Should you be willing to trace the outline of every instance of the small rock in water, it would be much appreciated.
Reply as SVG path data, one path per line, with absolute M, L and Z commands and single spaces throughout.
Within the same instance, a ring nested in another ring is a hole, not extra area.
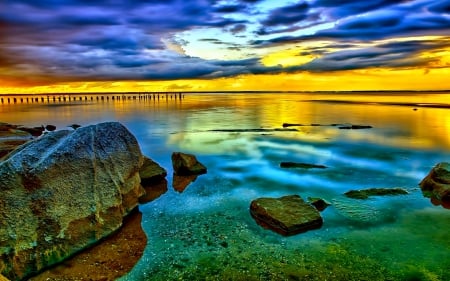
M 48 131 L 52 131 L 56 130 L 56 126 L 48 124 L 48 125 L 45 126 L 45 129 Z
M 258 224 L 264 227 L 286 236 L 301 233 L 309 230 L 321 228 L 323 220 L 319 212 L 311 205 L 307 203 L 298 195 L 291 195 L 278 198 L 259 198 L 252 201 L 250 207 L 250 212 L 252 216 Z
M 67 126 L 70 127 L 75 130 L 79 128 L 80 127 L 82 126 L 78 124 L 74 124 Z
M 340 129 L 368 129 L 373 128 L 372 126 L 368 125 L 352 125 L 348 126 L 343 126 L 337 127 Z
M 441 162 L 434 167 L 432 169 L 426 177 L 419 184 L 424 195 L 438 200 L 448 205 L 450 202 L 450 163 L 445 162 Z
M 283 123 L 282 125 L 284 128 L 294 126 L 303 126 L 303 124 L 289 123 Z
M 207 168 L 197 160 L 197 158 L 193 155 L 180 152 L 174 152 L 171 158 L 174 171 L 177 175 L 197 175 L 204 174 L 207 172 Z
M 309 203 L 313 205 L 318 211 L 322 211 L 326 209 L 331 203 L 321 198 L 309 197 L 307 199 Z
M 371 196 L 375 196 L 394 195 L 404 195 L 409 193 L 404 189 L 402 188 L 368 188 L 370 189 L 356 190 L 351 190 L 347 192 L 344 193 L 344 195 L 350 198 L 357 199 L 367 199 Z

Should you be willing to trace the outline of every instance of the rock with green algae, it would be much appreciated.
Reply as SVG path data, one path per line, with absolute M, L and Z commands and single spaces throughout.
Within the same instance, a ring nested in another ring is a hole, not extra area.
M 323 223 L 323 219 L 317 209 L 303 200 L 299 195 L 291 195 L 278 198 L 259 198 L 252 201 L 250 205 L 250 213 L 257 223 L 278 233 L 286 236 L 293 235 L 321 227 Z
M 375 196 L 396 195 L 403 195 L 408 194 L 408 191 L 402 188 L 368 188 L 370 189 L 355 190 L 351 190 L 347 192 L 344 193 L 344 195 L 350 198 L 357 199 L 367 199 L 371 196 Z
M 138 199 L 144 192 L 140 184 L 139 170 L 142 164 L 142 155 L 136 139 L 123 125 L 115 122 L 108 122 L 81 128 L 75 131 L 67 130 L 52 132 L 21 146 L 9 154 L 0 164 L 0 249 L 0 273 L 12 280 L 21 280 L 41 270 L 69 257 L 115 231 L 122 225 L 123 217 L 133 210 L 138 204 Z
M 420 182 L 420 186 L 423 193 L 429 197 L 435 198 L 441 201 L 450 202 L 450 163 L 445 162 L 441 162 L 434 166 L 427 176 Z

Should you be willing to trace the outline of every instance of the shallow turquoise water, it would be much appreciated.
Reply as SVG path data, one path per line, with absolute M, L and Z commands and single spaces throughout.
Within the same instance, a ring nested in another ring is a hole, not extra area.
M 142 224 L 149 240 L 143 256 L 132 271 L 120 280 L 450 280 L 450 210 L 431 204 L 429 199 L 422 196 L 418 183 L 437 162 L 450 161 L 450 109 L 390 105 L 381 102 L 399 101 L 448 104 L 448 95 L 410 93 L 406 95 L 320 95 L 302 94 L 218 95 L 186 95 L 185 100 L 69 103 L 57 106 L 46 104 L 0 105 L 0 121 L 29 125 L 54 124 L 59 128 L 74 123 L 85 125 L 105 121 L 119 121 L 125 124 L 137 138 L 143 152 L 168 170 L 169 191 L 156 200 L 140 206 L 143 217 Z M 258 226 L 249 214 L 250 201 L 259 197 L 277 197 L 291 194 L 323 198 L 333 203 L 322 214 L 324 221 L 322 228 L 290 237 L 284 237 Z M 181 193 L 173 190 L 170 154 L 174 151 L 193 153 L 208 167 L 208 173 L 199 177 Z M 403 187 L 410 193 L 400 196 L 373 197 L 367 200 L 350 199 L 343 196 L 345 191 L 373 187 Z M 281 169 L 278 164 L 283 161 L 303 162 L 326 165 L 327 169 Z M 369 130 L 341 130 L 333 123 L 373 125 Z M 270 129 L 281 128 L 284 122 L 305 124 L 294 131 L 274 131 Z M 316 102 L 312 99 L 352 100 L 364 103 L 349 104 Z M 241 129 L 269 128 L 263 132 L 246 132 Z M 210 131 L 224 128 L 229 131 Z

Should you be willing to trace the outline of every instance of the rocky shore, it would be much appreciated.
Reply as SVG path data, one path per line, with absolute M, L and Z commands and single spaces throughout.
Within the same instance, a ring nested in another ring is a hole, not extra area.
M 70 126 L 72 130 L 55 131 L 55 127 L 50 125 L 33 128 L 27 128 L 4 123 L 0 123 L 0 150 L 2 158 L 0 164 L 1 189 L 0 206 L 1 223 L 0 234 L 0 267 L 3 279 L 22 280 L 35 276 L 30 280 L 113 280 L 129 271 L 141 256 L 146 244 L 146 238 L 141 226 L 141 216 L 137 205 L 154 200 L 167 191 L 166 170 L 151 159 L 142 155 L 137 139 L 120 123 L 109 122 L 90 126 Z M 177 152 L 172 155 L 174 171 L 186 187 L 192 180 L 192 176 L 206 173 L 206 169 L 193 155 Z
M 58 130 L 50 125 L 32 128 L 26 128 L 15 125 L 0 123 L 0 190 L 2 194 L 0 198 L 0 273 L 11 280 L 113 280 L 128 272 L 140 258 L 147 243 L 147 239 L 142 229 L 139 205 L 156 199 L 167 191 L 167 171 L 152 159 L 143 155 L 136 139 L 124 126 L 116 121 L 83 127 L 78 125 L 69 130 Z M 325 222 L 320 212 L 330 205 L 345 216 L 358 216 L 372 218 L 368 210 L 358 210 L 356 201 L 369 200 L 373 196 L 408 195 L 408 190 L 394 187 L 350 190 L 342 195 L 347 199 L 331 200 L 320 198 L 309 198 L 305 202 L 298 193 L 276 198 L 257 198 L 250 202 L 249 213 L 259 225 L 282 235 L 295 235 L 306 231 L 319 229 Z M 450 163 L 438 163 L 420 184 L 423 194 L 444 207 L 448 206 L 450 199 Z M 193 155 L 175 151 L 172 155 L 173 180 L 172 185 L 177 192 L 181 192 L 200 175 L 207 172 L 207 168 Z M 294 168 L 308 173 L 312 169 L 329 169 L 323 165 L 285 161 L 280 164 L 280 168 Z M 296 127 L 300 124 L 288 124 Z

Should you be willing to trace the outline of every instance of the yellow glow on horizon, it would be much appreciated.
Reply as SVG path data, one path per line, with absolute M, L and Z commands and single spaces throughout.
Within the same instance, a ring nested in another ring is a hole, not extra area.
M 212 91 L 246 91 L 250 90 L 257 91 L 343 91 L 372 90 L 450 90 L 450 83 L 448 77 L 450 77 L 450 67 L 442 68 L 432 69 L 406 69 L 402 70 L 384 69 L 370 69 L 324 73 L 311 73 L 305 72 L 285 74 L 263 75 L 244 75 L 233 77 L 205 80 L 146 81 L 115 81 L 93 82 L 77 82 L 63 83 L 45 86 L 34 86 L 30 87 L 22 86 L 0 86 L 0 93 L 71 93 L 102 92 L 135 92 Z
M 268 55 L 261 60 L 261 61 L 263 65 L 268 67 L 280 65 L 284 67 L 292 66 L 297 65 L 302 65 L 309 62 L 315 58 L 314 56 L 308 55 L 303 55 L 299 54 L 299 52 L 295 50 L 288 50 L 290 51 L 278 52 L 280 53 L 275 53 Z

